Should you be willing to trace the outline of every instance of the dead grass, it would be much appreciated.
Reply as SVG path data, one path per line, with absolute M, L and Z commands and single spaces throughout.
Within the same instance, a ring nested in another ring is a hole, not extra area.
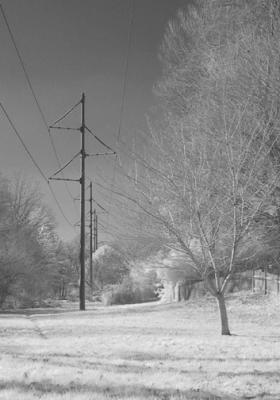
M 97 307 L 87 312 L 69 312 L 29 315 L 0 315 L 0 399 L 87 400 L 123 399 L 128 400 L 172 399 L 203 400 L 249 399 L 280 400 L 280 330 L 279 299 L 275 297 L 257 296 L 243 292 L 241 298 L 236 295 L 227 300 L 233 337 L 221 337 L 218 316 L 215 302 L 210 298 L 174 305 L 147 304 L 143 305 L 103 308 Z

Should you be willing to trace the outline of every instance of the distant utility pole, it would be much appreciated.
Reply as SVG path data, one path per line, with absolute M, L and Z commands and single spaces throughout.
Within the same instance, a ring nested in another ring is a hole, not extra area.
M 92 188 L 92 184 L 91 182 L 90 189 L 90 286 L 93 291 L 93 263 L 92 254 L 95 253 L 98 247 L 97 238 L 97 229 L 98 231 L 97 224 L 97 214 L 95 208 L 93 211 L 92 203 L 93 205 Z
M 91 181 L 89 186 L 90 190 L 90 196 L 89 200 L 90 204 L 90 226 L 89 224 L 90 232 L 90 284 L 91 288 L 93 288 L 94 278 L 94 274 L 93 263 L 92 254 L 95 253 L 98 248 L 98 216 L 97 212 L 95 208 L 93 208 L 93 203 L 94 203 L 100 208 L 102 213 L 103 212 L 108 213 L 108 211 L 93 198 L 92 186 L 92 182 Z
M 81 214 L 80 247 L 80 310 L 85 310 L 85 160 L 86 156 L 85 149 L 85 95 L 83 92 L 81 102 L 81 129 L 80 127 L 81 135 L 81 176 L 80 180 L 81 188 Z
M 81 134 L 81 150 L 67 163 L 49 178 L 51 180 L 59 180 L 79 182 L 81 186 L 81 194 L 80 198 L 81 202 L 80 229 L 80 291 L 79 295 L 80 301 L 80 310 L 85 310 L 85 176 L 86 178 L 85 169 L 86 156 L 114 155 L 117 154 L 86 126 L 85 119 L 85 94 L 83 93 L 80 101 L 49 127 L 49 129 L 78 130 Z M 79 154 L 81 157 L 81 175 L 80 179 L 74 179 L 57 177 L 57 175 L 65 169 Z M 64 119 L 81 103 L 81 126 L 79 129 L 60 126 L 56 125 Z M 105 153 L 87 154 L 85 150 L 85 133 L 86 131 L 92 135 L 97 141 L 109 151 Z M 93 284 L 92 267 L 92 248 L 90 256 L 91 257 L 90 278 L 91 285 Z M 97 247 L 97 227 L 93 228 L 95 233 L 94 244 L 96 250 Z M 94 217 L 94 227 L 97 226 L 97 216 Z M 92 196 L 92 184 L 91 186 L 91 198 Z
M 93 289 L 93 261 L 92 257 L 93 249 L 93 205 L 92 186 L 92 182 L 90 182 L 90 286 L 92 291 Z
M 95 209 L 94 212 L 94 250 L 95 252 L 98 248 L 98 216 Z

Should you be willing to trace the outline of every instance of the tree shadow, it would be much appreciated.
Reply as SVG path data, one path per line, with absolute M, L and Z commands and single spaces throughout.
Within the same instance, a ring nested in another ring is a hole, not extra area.
M 270 342 L 280 342 L 280 335 L 266 335 L 260 336 L 256 335 L 252 335 L 238 334 L 240 335 L 235 334 L 234 336 L 247 338 L 252 339 L 252 338 L 257 339 L 258 339 Z
M 123 399 L 135 396 L 140 399 L 151 400 L 168 400 L 172 398 L 172 400 L 238 400 L 235 398 L 224 395 L 220 395 L 198 390 L 188 390 L 164 389 L 153 387 L 149 387 L 142 385 L 117 385 L 99 384 L 83 385 L 73 381 L 66 385 L 54 383 L 48 380 L 44 380 L 37 382 L 26 383 L 21 381 L 12 380 L 10 381 L 0 381 L 0 390 L 18 390 L 24 392 L 34 392 L 42 395 L 54 393 L 53 394 L 81 393 L 100 394 L 104 394 L 109 398 L 118 398 Z
M 272 361 L 270 360 L 279 361 L 280 357 L 252 357 L 244 358 L 236 356 L 237 357 L 210 357 L 188 356 L 173 356 L 169 354 L 158 353 L 138 352 L 133 352 L 129 353 L 120 353 L 119 355 L 123 360 L 140 361 L 199 361 L 197 362 L 204 361 L 223 362 L 230 361 L 246 362 L 248 361 L 261 362 Z
M 29 309 L 25 309 L 5 310 L 0 310 L 0 318 L 3 317 L 15 317 L 22 316 L 41 315 L 45 315 L 49 314 L 50 315 L 68 313 L 69 313 L 77 311 L 79 310 L 75 308 L 72 309 L 54 308 L 33 308 Z
M 256 370 L 256 369 L 253 371 L 235 372 L 219 372 L 218 375 L 219 376 L 235 377 L 239 377 L 249 375 L 257 376 L 272 377 L 280 377 L 280 372 L 279 370 L 273 371 L 264 371 Z

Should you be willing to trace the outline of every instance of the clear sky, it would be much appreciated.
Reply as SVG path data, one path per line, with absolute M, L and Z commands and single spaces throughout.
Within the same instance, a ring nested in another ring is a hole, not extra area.
M 40 104 L 48 123 L 52 122 L 72 105 L 79 100 L 83 91 L 86 95 L 86 123 L 101 139 L 114 148 L 118 130 L 130 15 L 131 0 L 2 0 L 2 4 L 21 53 Z M 132 137 L 137 131 L 145 127 L 145 114 L 153 103 L 152 87 L 161 72 L 157 55 L 166 24 L 176 13 L 178 8 L 186 6 L 190 0 L 133 0 L 133 20 L 131 34 L 131 44 L 128 61 L 127 87 L 121 134 L 121 139 Z M 1 100 L 34 157 L 48 178 L 59 168 L 51 147 L 48 134 L 37 109 L 21 68 L 2 17 L 0 21 L 0 36 L 1 46 L 0 69 Z M 62 238 L 67 240 L 72 238 L 79 232 L 69 226 L 62 216 L 42 179 L 28 158 L 2 113 L 0 119 L 0 170 L 5 174 L 21 171 L 30 179 L 39 181 L 46 202 L 52 207 L 58 222 L 58 231 Z M 80 148 L 80 132 L 59 132 L 53 133 L 54 142 L 61 162 L 66 163 Z M 79 219 L 79 203 L 75 206 L 67 192 L 63 183 L 55 182 L 52 186 L 69 220 L 74 223 Z M 88 161 L 88 175 L 106 179 L 110 176 L 110 168 L 113 169 L 113 162 L 105 157 Z M 79 158 L 64 173 L 69 177 L 79 178 Z M 102 149 L 95 141 L 87 138 L 87 151 L 93 153 Z M 78 111 L 64 124 L 78 127 L 80 123 L 80 115 Z M 79 197 L 79 184 L 70 183 L 69 188 L 74 197 Z M 96 199 L 102 204 L 104 194 L 98 193 L 98 189 L 94 188 Z M 102 170 L 107 172 L 102 178 Z

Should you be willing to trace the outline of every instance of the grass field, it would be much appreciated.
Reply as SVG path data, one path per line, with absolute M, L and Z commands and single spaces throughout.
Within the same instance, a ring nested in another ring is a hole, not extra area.
M 117 399 L 134 400 L 169 399 L 212 400 L 249 399 L 280 400 L 280 325 L 279 298 L 243 293 L 241 297 L 233 295 L 227 300 L 231 329 L 233 334 L 230 338 L 220 336 L 219 321 L 215 303 L 210 297 L 181 304 L 163 305 L 154 303 L 131 306 L 97 307 L 85 312 L 67 311 L 32 314 L 0 314 L 0 399 L 27 400 L 31 399 L 56 400 L 94 400 Z

